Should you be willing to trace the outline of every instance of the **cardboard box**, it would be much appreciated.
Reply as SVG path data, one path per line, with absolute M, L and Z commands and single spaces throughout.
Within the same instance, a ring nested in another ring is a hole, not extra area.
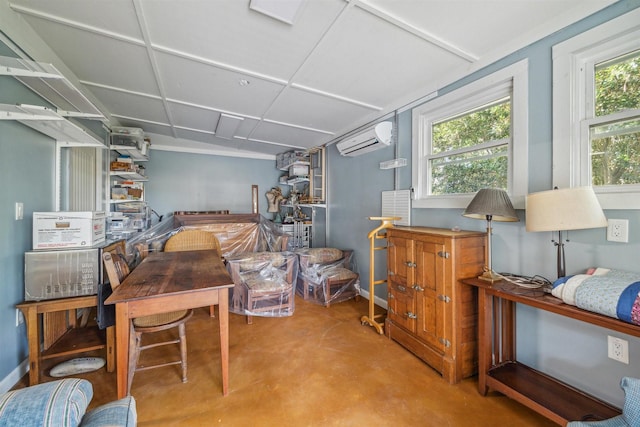
M 33 250 L 59 248 L 79 248 L 91 246 L 105 241 L 105 234 L 106 212 L 33 212 Z

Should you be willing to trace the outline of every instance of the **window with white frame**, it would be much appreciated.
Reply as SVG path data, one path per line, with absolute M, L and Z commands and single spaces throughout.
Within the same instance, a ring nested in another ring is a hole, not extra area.
M 413 207 L 457 208 L 465 207 L 476 192 L 482 188 L 494 187 L 506 190 L 513 197 L 523 199 L 527 189 L 527 145 L 528 64 L 526 59 L 413 109 L 413 186 L 416 196 Z
M 553 144 L 554 172 L 554 185 L 560 187 L 593 186 L 603 208 L 608 209 L 640 209 L 640 129 L 640 10 L 635 10 L 553 47 L 553 64 L 554 86 L 553 96 L 554 114 Z

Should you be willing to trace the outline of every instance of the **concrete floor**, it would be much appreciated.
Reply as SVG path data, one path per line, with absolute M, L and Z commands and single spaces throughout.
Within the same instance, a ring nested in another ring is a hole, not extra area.
M 478 393 L 476 377 L 451 386 L 436 372 L 398 344 L 376 333 L 372 327 L 360 325 L 360 316 L 367 313 L 367 300 L 349 301 L 326 308 L 298 299 L 294 316 L 287 318 L 254 318 L 253 325 L 247 325 L 243 316 L 230 314 L 230 393 L 224 398 L 221 391 L 217 319 L 209 318 L 207 308 L 198 309 L 187 326 L 188 346 L 188 383 L 181 383 L 178 365 L 137 373 L 134 378 L 131 392 L 137 402 L 139 426 L 459 426 L 551 426 L 555 424 L 496 392 L 484 397 Z M 115 376 L 102 370 L 82 375 L 94 384 L 94 396 L 91 407 L 113 400 L 116 396 Z M 149 359 L 178 355 L 177 346 L 147 351 Z

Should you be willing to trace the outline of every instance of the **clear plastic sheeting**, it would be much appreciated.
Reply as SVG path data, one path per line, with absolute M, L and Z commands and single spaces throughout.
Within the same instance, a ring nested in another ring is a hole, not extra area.
M 293 315 L 295 306 L 295 283 L 298 272 L 298 259 L 295 253 L 286 251 L 282 252 L 276 252 L 260 251 L 227 257 L 227 268 L 235 285 L 232 291 L 229 311 L 234 313 L 249 316 L 247 321 L 251 324 L 251 316 L 274 317 L 284 317 Z
M 299 269 L 296 287 L 296 292 L 306 300 L 326 306 L 344 301 L 359 296 L 360 286 L 359 276 L 352 250 L 342 250 L 334 248 L 311 248 L 295 251 L 299 257 Z
M 170 215 L 162 221 L 131 239 L 127 241 L 127 257 L 130 264 L 135 265 L 149 253 L 163 251 L 166 241 L 175 234 L 183 230 L 192 229 L 199 229 L 213 233 L 218 240 L 222 251 L 221 256 L 225 259 L 246 253 L 255 252 L 277 252 L 286 247 L 289 236 L 281 232 L 272 222 L 257 214 L 228 214 L 224 215 Z

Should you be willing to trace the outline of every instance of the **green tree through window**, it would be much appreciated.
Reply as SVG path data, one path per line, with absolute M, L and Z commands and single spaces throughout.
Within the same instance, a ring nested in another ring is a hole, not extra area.
M 640 120 L 639 113 L 631 117 L 618 118 L 617 114 L 626 111 L 640 110 L 640 51 L 635 51 L 626 55 L 597 65 L 595 71 L 595 116 L 600 119 L 589 130 L 591 146 L 591 176 L 593 185 L 615 185 L 636 184 L 640 183 Z
M 435 195 L 473 193 L 482 188 L 493 187 L 507 190 L 508 182 L 508 147 L 511 136 L 511 106 L 510 99 L 506 98 L 453 118 L 432 124 L 432 143 L 430 160 L 431 168 L 431 193 Z

